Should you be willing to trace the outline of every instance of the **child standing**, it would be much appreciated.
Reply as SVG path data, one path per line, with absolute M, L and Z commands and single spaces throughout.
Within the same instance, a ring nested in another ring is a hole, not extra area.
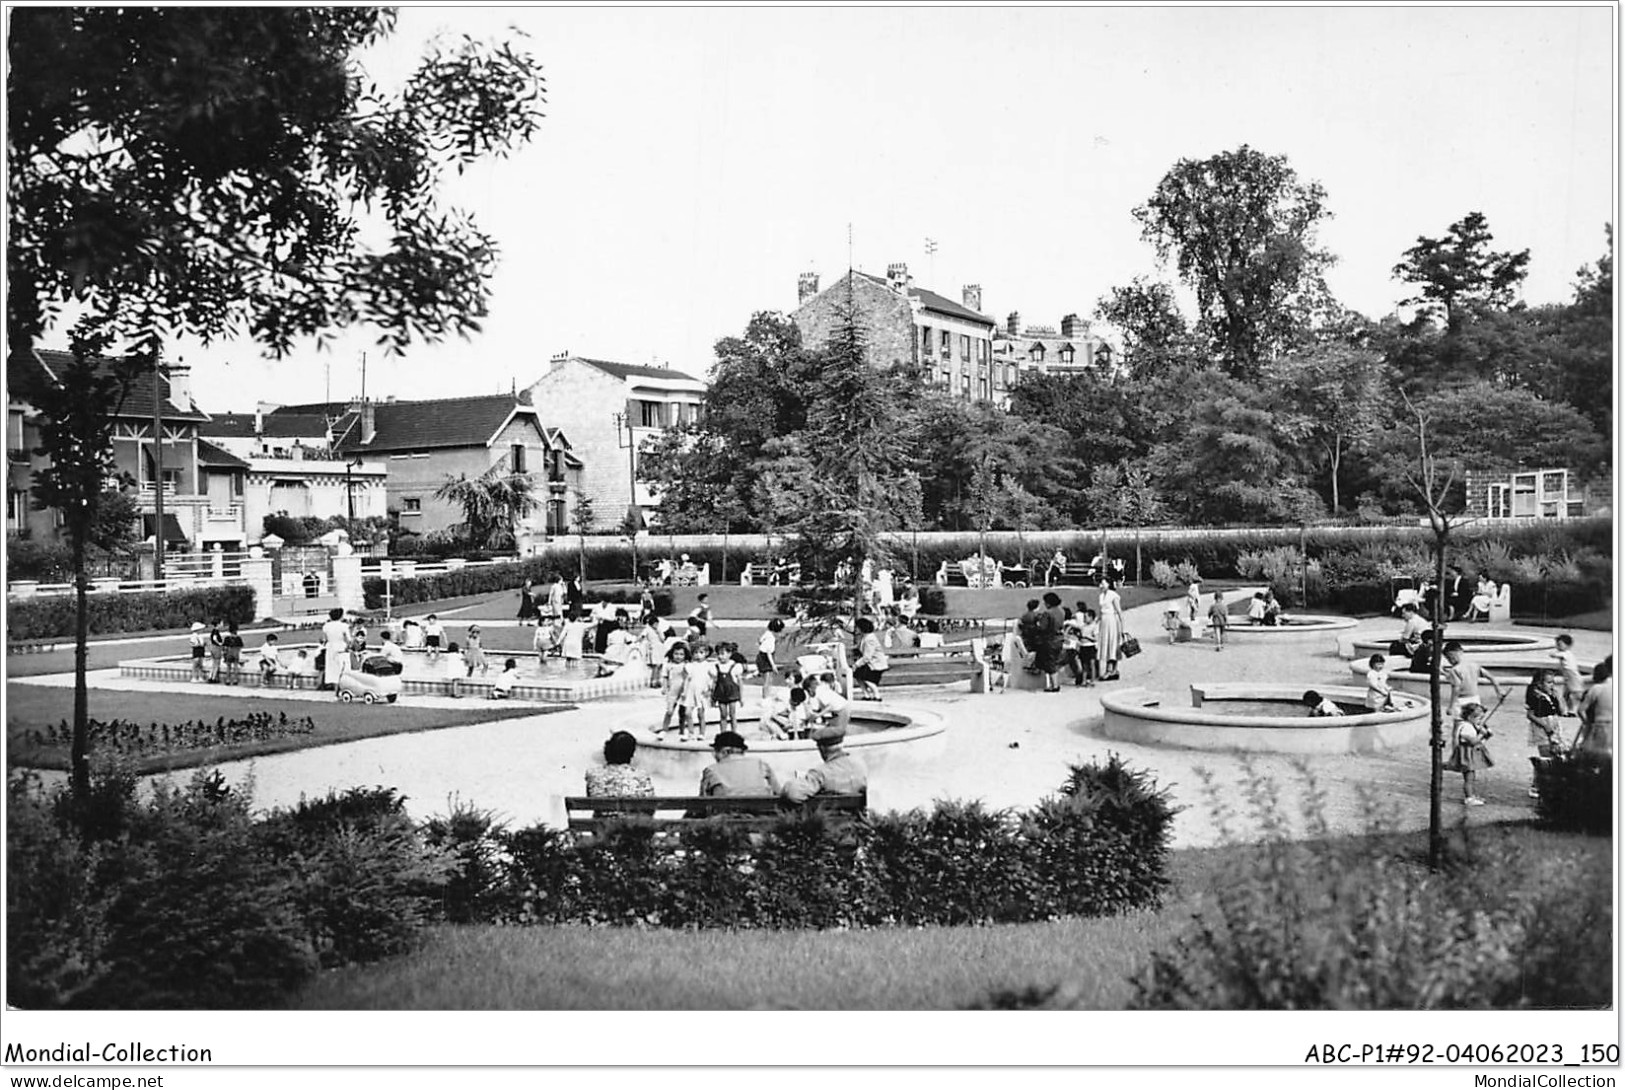
M 200 622 L 193 622 L 190 628 L 189 647 L 192 664 L 192 672 L 191 681 L 195 683 L 207 682 L 204 661 L 205 652 L 208 642 L 205 632 L 205 625 Z
M 1556 650 L 1552 656 L 1561 675 L 1563 714 L 1569 716 L 1576 715 L 1579 703 L 1584 694 L 1584 686 L 1576 657 L 1573 651 L 1573 637 L 1567 633 L 1555 637 Z
M 1095 610 L 1085 607 L 1080 604 L 1079 649 L 1078 656 L 1083 678 L 1082 684 L 1086 687 L 1093 687 L 1098 679 L 1098 643 L 1099 629 L 1098 616 Z
M 435 614 L 429 614 L 425 620 L 423 627 L 424 646 L 430 663 L 437 662 L 441 654 L 444 637 L 444 630 Z
M 1537 758 L 1549 758 L 1561 753 L 1564 748 L 1559 717 L 1563 715 L 1560 677 L 1552 671 L 1540 668 L 1535 673 L 1526 691 L 1526 716 L 1528 723 L 1528 744 L 1535 749 Z M 1532 784 L 1528 793 L 1531 798 L 1539 798 L 1538 788 Z
M 240 684 L 241 674 L 242 654 L 244 642 L 239 633 L 237 623 L 233 621 L 228 624 L 228 630 L 222 641 L 223 658 L 225 673 L 224 680 L 226 684 L 236 685 Z
M 572 612 L 564 625 L 560 638 L 561 652 L 567 666 L 579 666 L 584 654 L 584 643 L 588 627 L 587 621 L 583 620 L 578 612 Z
M 211 683 L 217 683 L 221 680 L 222 664 L 224 652 L 224 639 L 220 629 L 221 624 L 220 620 L 214 619 L 211 624 L 207 639 L 210 661 L 210 665 L 207 680 Z
M 1217 651 L 1223 651 L 1225 632 L 1228 626 L 1228 611 L 1224 597 L 1224 591 L 1214 591 L 1214 599 L 1208 610 L 1208 623 L 1212 629 Z
M 1481 704 L 1467 703 L 1462 706 L 1453 732 L 1453 748 L 1449 767 L 1462 773 L 1463 781 L 1463 801 L 1466 806 L 1484 805 L 1485 800 L 1476 795 L 1476 777 L 1478 770 L 1493 767 L 1493 761 L 1485 743 L 1492 735 L 1486 724 L 1487 712 Z
M 461 693 L 459 687 L 466 665 L 457 642 L 452 640 L 445 649 L 447 653 L 446 675 L 450 685 L 450 697 L 455 698 L 461 698 Z
M 662 686 L 665 708 L 661 729 L 656 733 L 663 733 L 670 729 L 674 714 L 678 717 L 680 738 L 687 739 L 689 731 L 688 723 L 689 719 L 688 710 L 684 702 L 684 686 L 687 679 L 688 648 L 686 643 L 678 642 L 671 646 L 666 655 L 666 661 L 662 669 Z
M 1177 609 L 1168 609 L 1164 611 L 1163 626 L 1167 633 L 1169 646 L 1175 645 L 1178 635 L 1181 625 Z
M 1366 707 L 1372 711 L 1396 711 L 1385 656 L 1381 654 L 1373 654 L 1368 661 L 1368 669 L 1366 674 L 1367 686 L 1365 699 Z
M 543 673 L 543 661 L 546 657 L 555 652 L 557 644 L 553 621 L 545 617 L 539 617 L 533 637 L 533 650 L 537 656 L 538 673 Z
M 488 661 L 481 645 L 481 633 L 478 625 L 471 625 L 468 630 L 463 656 L 467 671 L 466 676 L 471 678 L 477 669 L 482 676 L 487 675 L 489 668 Z
M 757 651 L 756 664 L 761 681 L 762 700 L 765 705 L 771 697 L 773 685 L 780 672 L 776 659 L 779 635 L 785 627 L 783 619 L 775 618 L 768 622 L 767 628 L 759 638 Z
M 314 675 L 315 671 L 307 650 L 299 648 L 290 664 L 287 676 L 287 687 L 291 690 L 300 686 L 300 678 Z
M 1256 625 L 1264 625 L 1267 606 L 1264 593 L 1256 592 L 1248 607 L 1248 615 L 1249 623 Z
M 742 699 L 742 684 L 745 660 L 733 643 L 725 643 L 719 646 L 713 693 L 714 700 L 719 710 L 719 728 L 724 731 L 737 731 L 737 712 Z
M 713 659 L 713 652 L 709 644 L 700 642 L 686 668 L 685 702 L 689 709 L 698 738 L 703 740 L 706 734 L 709 710 L 714 700 L 714 689 L 717 673 L 717 664 Z

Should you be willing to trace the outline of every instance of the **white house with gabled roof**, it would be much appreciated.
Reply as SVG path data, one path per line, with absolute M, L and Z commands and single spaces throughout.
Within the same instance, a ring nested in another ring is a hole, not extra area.
M 659 500 L 648 484 L 635 479 L 642 448 L 670 428 L 700 420 L 707 383 L 691 375 L 668 367 L 637 365 L 560 353 L 550 359 L 547 370 L 526 392 L 533 403 L 570 438 L 572 452 L 583 462 L 580 492 L 591 501 L 596 529 L 619 528 L 630 509 L 647 525 L 650 510 Z

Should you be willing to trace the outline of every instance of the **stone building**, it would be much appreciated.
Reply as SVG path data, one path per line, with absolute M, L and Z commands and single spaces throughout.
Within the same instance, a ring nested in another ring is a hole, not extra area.
M 993 354 L 996 365 L 1008 376 L 1007 381 L 1013 384 L 1015 375 L 1024 372 L 1064 375 L 1084 372 L 1110 370 L 1115 356 L 1110 344 L 1090 330 L 1090 322 L 1074 313 L 1063 316 L 1059 328 L 1037 325 L 1023 326 L 1019 312 L 1011 312 L 993 337 Z
M 582 461 L 580 492 L 591 501 L 596 529 L 619 528 L 630 510 L 645 524 L 658 499 L 647 483 L 635 480 L 642 448 L 669 428 L 700 420 L 706 388 L 704 381 L 672 368 L 627 364 L 560 353 L 551 358 L 547 370 L 526 392 L 532 402 L 545 408 L 549 420 L 569 436 L 572 453 Z
M 802 274 L 798 283 L 798 308 L 791 314 L 808 346 L 825 344 L 850 309 L 864 335 L 872 365 L 905 364 L 919 366 L 923 377 L 965 400 L 1007 404 L 1015 376 L 994 368 L 992 348 L 996 322 L 980 313 L 981 289 L 977 284 L 964 287 L 961 303 L 914 284 L 905 264 L 890 264 L 885 278 L 854 270 L 821 292 L 817 273 Z

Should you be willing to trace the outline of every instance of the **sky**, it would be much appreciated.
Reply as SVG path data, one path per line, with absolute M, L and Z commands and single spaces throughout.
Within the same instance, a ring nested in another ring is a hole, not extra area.
M 706 374 L 718 339 L 742 332 L 754 311 L 795 309 L 797 275 L 817 271 L 826 287 L 853 265 L 873 273 L 906 261 L 918 284 L 958 300 L 964 284 L 981 284 L 985 314 L 1055 326 L 1066 313 L 1088 317 L 1103 294 L 1139 275 L 1168 278 L 1131 214 L 1175 163 L 1247 146 L 1286 158 L 1302 179 L 1322 184 L 1332 216 L 1318 238 L 1337 259 L 1329 284 L 1342 303 L 1373 318 L 1389 314 L 1408 292 L 1390 271 L 1420 235 L 1438 236 L 1470 210 L 1485 213 L 1499 249 L 1532 251 L 1524 298 L 1532 305 L 1570 300 L 1577 269 L 1601 256 L 1614 210 L 1613 8 L 1606 6 L 1503 8 L 1298 8 L 407 8 L 390 43 L 366 63 L 385 82 L 405 72 L 434 32 L 494 39 L 523 30 L 547 77 L 547 116 L 535 141 L 514 156 L 477 167 L 445 191 L 500 242 L 501 261 L 483 334 L 386 358 L 365 330 L 272 364 L 252 344 L 180 345 L 200 407 L 212 411 L 359 393 L 364 352 L 369 395 L 422 398 L 493 392 L 531 383 L 559 351 Z

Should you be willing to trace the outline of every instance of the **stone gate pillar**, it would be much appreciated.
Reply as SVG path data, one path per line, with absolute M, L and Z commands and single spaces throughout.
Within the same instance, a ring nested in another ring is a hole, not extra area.
M 361 611 L 365 608 L 360 556 L 353 553 L 342 555 L 334 555 L 331 559 L 332 583 L 332 593 L 337 596 L 340 605 L 347 610 Z
M 242 578 L 254 591 L 254 611 L 257 618 L 262 619 L 273 616 L 273 603 L 274 589 L 272 573 L 272 561 L 265 557 L 249 557 L 240 562 Z

